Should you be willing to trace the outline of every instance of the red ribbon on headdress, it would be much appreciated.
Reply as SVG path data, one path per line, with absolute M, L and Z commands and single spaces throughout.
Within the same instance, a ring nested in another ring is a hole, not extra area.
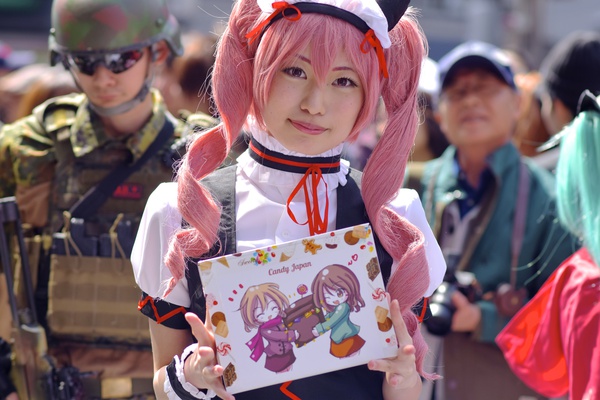
M 380 67 L 380 71 L 385 78 L 389 77 L 384 53 L 383 52 L 383 48 L 373 29 L 371 29 L 365 34 L 365 38 L 361 44 L 360 49 L 365 55 L 371 49 L 366 45 L 371 45 L 375 49 L 376 53 L 379 63 Z
M 299 9 L 295 6 L 290 4 L 285 1 L 277 1 L 271 4 L 274 9 L 273 13 L 266 19 L 263 21 L 245 36 L 249 40 L 249 44 L 253 43 L 257 38 L 259 38 L 264 28 L 270 23 L 273 18 L 281 12 L 284 18 L 290 21 L 296 21 L 300 19 L 301 13 Z M 287 16 L 284 11 L 288 9 L 293 9 L 296 11 L 296 15 L 292 16 Z
M 327 193 L 327 183 L 324 181 L 321 169 L 318 165 L 311 165 L 306 172 L 290 195 L 287 202 L 287 210 L 288 214 L 293 221 L 300 225 L 304 225 L 308 224 L 310 235 L 313 235 L 327 232 L 328 217 L 329 201 Z M 306 210 L 308 219 L 303 223 L 298 222 L 290 207 L 291 202 L 300 189 L 304 190 Z M 321 218 L 321 213 L 319 208 L 318 195 L 318 186 L 321 181 L 324 183 L 326 189 L 325 193 L 326 197 L 326 203 L 323 218 Z M 309 178 L 310 180 L 310 190 L 309 187 Z

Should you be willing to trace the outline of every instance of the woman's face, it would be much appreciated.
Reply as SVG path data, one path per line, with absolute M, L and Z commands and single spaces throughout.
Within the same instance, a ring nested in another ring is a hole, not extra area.
M 340 51 L 322 83 L 317 80 L 310 57 L 311 51 L 310 45 L 284 65 L 275 74 L 267 101 L 263 111 L 263 118 L 269 133 L 289 150 L 309 155 L 317 155 L 333 148 L 345 141 L 351 132 L 364 101 L 364 92 L 357 73 L 344 52 Z
M 268 297 L 267 298 L 267 303 L 264 309 L 261 306 L 259 302 L 254 310 L 254 316 L 256 321 L 263 323 L 271 320 L 278 316 L 280 312 L 280 308 L 275 301 Z
M 348 292 L 342 288 L 330 288 L 324 285 L 323 289 L 325 301 L 326 304 L 334 307 L 347 301 L 348 297 Z

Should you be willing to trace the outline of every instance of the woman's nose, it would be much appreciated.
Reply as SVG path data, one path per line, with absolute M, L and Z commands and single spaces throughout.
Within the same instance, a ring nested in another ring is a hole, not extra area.
M 301 108 L 305 111 L 311 114 L 317 115 L 324 114 L 326 106 L 326 87 L 317 84 L 313 84 L 308 88 L 304 97 L 301 104 Z

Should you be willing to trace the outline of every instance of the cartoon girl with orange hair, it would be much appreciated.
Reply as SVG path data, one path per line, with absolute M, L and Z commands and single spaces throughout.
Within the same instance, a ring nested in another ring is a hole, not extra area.
M 279 286 L 274 283 L 265 283 L 248 288 L 240 303 L 240 310 L 246 333 L 258 328 L 257 334 L 245 344 L 252 350 L 250 358 L 257 362 L 264 352 L 266 355 L 265 368 L 274 372 L 285 372 L 289 370 L 296 359 L 293 350 L 292 343 L 296 340 L 298 333 L 293 330 L 287 330 L 283 324 L 282 313 L 290 305 L 287 297 L 279 290 Z

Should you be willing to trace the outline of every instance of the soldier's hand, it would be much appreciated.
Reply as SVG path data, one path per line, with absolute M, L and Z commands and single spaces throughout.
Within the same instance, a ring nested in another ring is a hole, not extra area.
M 215 346 L 214 336 L 197 315 L 193 313 L 188 313 L 184 316 L 192 328 L 192 332 L 198 342 L 198 348 L 186 359 L 184 367 L 184 372 L 186 381 L 199 388 L 212 389 L 220 397 L 225 400 L 232 400 L 235 398 L 226 391 L 221 378 L 223 374 L 224 368 L 216 363 Z

